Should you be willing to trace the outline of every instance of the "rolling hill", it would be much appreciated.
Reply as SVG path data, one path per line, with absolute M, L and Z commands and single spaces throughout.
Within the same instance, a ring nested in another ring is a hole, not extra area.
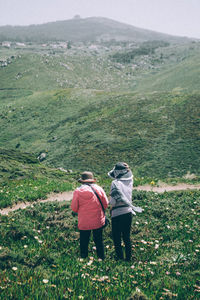
M 128 40 L 137 42 L 141 42 L 149 40 L 165 40 L 173 42 L 182 42 L 187 40 L 187 38 L 178 37 L 156 32 L 149 30 L 143 29 L 130 25 L 118 22 L 110 19 L 98 17 L 92 17 L 83 19 L 81 18 L 62 21 L 52 22 L 40 25 L 20 26 L 0 26 L 0 41 L 10 40 L 8 41 L 33 42 L 64 41 L 80 42 L 97 41 L 106 41 L 114 39 L 118 41 Z
M 181 43 L 172 43 L 165 40 L 142 42 L 137 43 L 128 42 L 89 42 L 85 45 L 76 43 L 69 49 L 59 42 L 43 44 L 26 43 L 22 46 L 15 43 L 9 47 L 2 45 L 0 49 L 0 124 L 1 128 L 0 137 L 0 146 L 11 150 L 16 149 L 32 153 L 37 157 L 41 152 L 46 154 L 46 163 L 52 166 L 76 170 L 90 169 L 100 174 L 105 174 L 115 162 L 123 160 L 129 163 L 137 176 L 162 177 L 184 176 L 188 173 L 199 174 L 199 99 L 200 95 L 199 84 L 200 70 L 199 66 L 200 46 L 198 41 L 185 40 Z M 106 20 L 113 25 L 119 34 L 121 27 L 117 29 L 116 24 Z M 71 20 L 78 23 L 88 20 Z

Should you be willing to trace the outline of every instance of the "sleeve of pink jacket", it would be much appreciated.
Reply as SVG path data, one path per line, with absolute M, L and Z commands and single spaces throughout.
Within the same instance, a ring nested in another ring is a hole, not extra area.
M 77 214 L 79 206 L 78 199 L 78 192 L 76 189 L 73 194 L 73 198 L 71 203 L 71 207 L 72 211 L 76 212 Z

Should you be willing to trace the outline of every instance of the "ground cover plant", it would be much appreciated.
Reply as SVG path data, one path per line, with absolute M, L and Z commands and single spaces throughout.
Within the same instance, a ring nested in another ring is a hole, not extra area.
M 63 171 L 56 169 L 49 168 L 39 163 L 38 159 L 32 155 L 28 153 L 23 153 L 19 151 L 15 150 L 1 149 L 0 150 L 0 209 L 14 204 L 20 202 L 34 201 L 38 199 L 44 199 L 49 193 L 54 192 L 59 192 L 72 190 L 74 186 L 74 178 L 78 175 L 67 172 L 67 170 Z
M 106 257 L 104 262 L 97 260 L 93 242 L 90 245 L 89 258 L 84 260 L 79 259 L 79 234 L 77 228 L 77 219 L 71 215 L 70 204 L 66 202 L 35 205 L 24 210 L 13 213 L 8 216 L 0 216 L 0 239 L 0 279 L 1 299 L 31 299 L 34 294 L 34 299 L 132 299 L 172 299 L 198 299 L 200 288 L 200 281 L 199 257 L 200 253 L 199 234 L 199 191 L 175 192 L 160 194 L 149 192 L 136 192 L 132 195 L 134 203 L 143 207 L 145 211 L 133 218 L 132 232 L 131 237 L 132 241 L 133 259 L 131 263 L 115 262 L 113 245 L 111 237 L 110 228 L 106 228 L 104 233 Z

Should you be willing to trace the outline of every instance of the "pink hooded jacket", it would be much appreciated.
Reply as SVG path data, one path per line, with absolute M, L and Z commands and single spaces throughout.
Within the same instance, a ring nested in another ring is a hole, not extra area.
M 74 212 L 78 213 L 78 228 L 81 230 L 90 230 L 97 229 L 101 227 L 105 224 L 105 217 L 100 203 L 98 199 L 92 190 L 90 186 L 83 184 L 73 192 L 73 198 L 71 204 L 71 208 Z M 98 194 L 100 198 L 105 209 L 107 208 L 108 204 L 108 200 L 106 195 L 103 189 L 99 186 L 95 184 L 92 184 L 92 186 Z

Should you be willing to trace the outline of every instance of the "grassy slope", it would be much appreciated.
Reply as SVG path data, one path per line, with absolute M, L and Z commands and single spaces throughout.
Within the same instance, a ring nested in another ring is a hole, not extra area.
M 25 201 L 33 201 L 39 199 L 45 198 L 48 193 L 53 192 L 59 192 L 67 190 L 72 190 L 74 186 L 73 182 L 75 174 L 65 173 L 55 169 L 51 169 L 46 167 L 40 163 L 38 161 L 34 156 L 28 153 L 23 153 L 19 151 L 15 150 L 11 150 L 5 149 L 0 148 L 0 208 L 6 207 L 15 203 Z
M 86 168 L 105 173 L 117 160 L 126 160 L 134 169 L 137 175 L 142 176 L 147 175 L 151 177 L 181 176 L 189 172 L 199 173 L 199 137 L 198 128 L 199 88 L 198 84 L 199 72 L 198 63 L 193 63 L 199 55 L 198 43 L 179 46 L 172 46 L 159 49 L 152 56 L 136 59 L 140 70 L 132 70 L 130 65 L 118 66 L 107 58 L 105 54 L 99 55 L 75 49 L 71 51 L 57 50 L 52 54 L 52 49 L 42 49 L 39 45 L 33 49 L 19 50 L 11 49 L 7 52 L 1 49 L 1 57 L 10 57 L 14 54 L 11 65 L 0 69 L 1 91 L 0 89 L 1 127 L 0 146 L 11 148 L 19 147 L 23 151 L 33 152 L 37 155 L 42 151 L 47 153 L 47 161 L 55 166 L 82 170 Z M 157 63 L 155 69 L 151 69 L 151 63 L 157 59 L 163 53 L 162 63 Z M 151 93 L 144 94 L 145 89 Z M 148 64 L 143 64 L 146 58 Z M 135 89 L 138 93 L 129 91 Z M 159 86 L 155 81 L 159 79 Z
M 133 263 L 115 262 L 113 245 L 109 227 L 105 230 L 104 234 L 106 257 L 106 261 L 102 263 L 97 260 L 93 242 L 90 243 L 89 252 L 90 259 L 79 262 L 79 236 L 77 228 L 77 219 L 71 216 L 69 205 L 65 203 L 60 203 L 41 204 L 7 216 L 0 217 L 0 282 L 2 299 L 29 299 L 33 297 L 51 299 L 128 299 L 136 293 L 138 299 L 146 299 L 144 295 L 153 300 L 158 299 L 177 299 L 181 300 L 198 299 L 199 289 L 199 243 L 199 226 L 198 221 L 199 209 L 198 205 L 199 191 L 167 193 L 161 195 L 142 192 L 134 193 L 133 200 L 135 204 L 145 208 L 144 212 L 133 218 L 132 233 L 131 237 L 133 249 Z
M 137 89 L 144 92 L 144 91 L 148 92 L 157 91 L 166 91 L 173 90 L 191 92 L 195 91 L 199 91 L 200 71 L 199 73 L 200 65 L 200 53 L 186 59 L 173 66 L 169 67 L 162 71 L 157 74 L 149 76 L 141 82 L 138 85 Z
M 145 175 L 151 176 L 181 176 L 189 172 L 198 173 L 199 149 L 198 133 L 199 129 L 198 116 L 199 94 L 190 95 L 171 93 L 155 93 L 143 95 L 131 93 L 109 93 L 95 91 L 67 89 L 67 90 L 36 93 L 30 96 L 13 100 L 11 108 L 5 106 L 2 110 L 3 118 L 1 122 L 1 147 L 6 141 L 7 147 L 12 148 L 19 144 L 22 149 L 38 154 L 42 151 L 47 152 L 47 160 L 52 164 L 58 167 L 81 170 L 89 166 L 93 170 L 100 172 L 105 172 L 112 167 L 113 162 L 126 159 L 141 177 Z

